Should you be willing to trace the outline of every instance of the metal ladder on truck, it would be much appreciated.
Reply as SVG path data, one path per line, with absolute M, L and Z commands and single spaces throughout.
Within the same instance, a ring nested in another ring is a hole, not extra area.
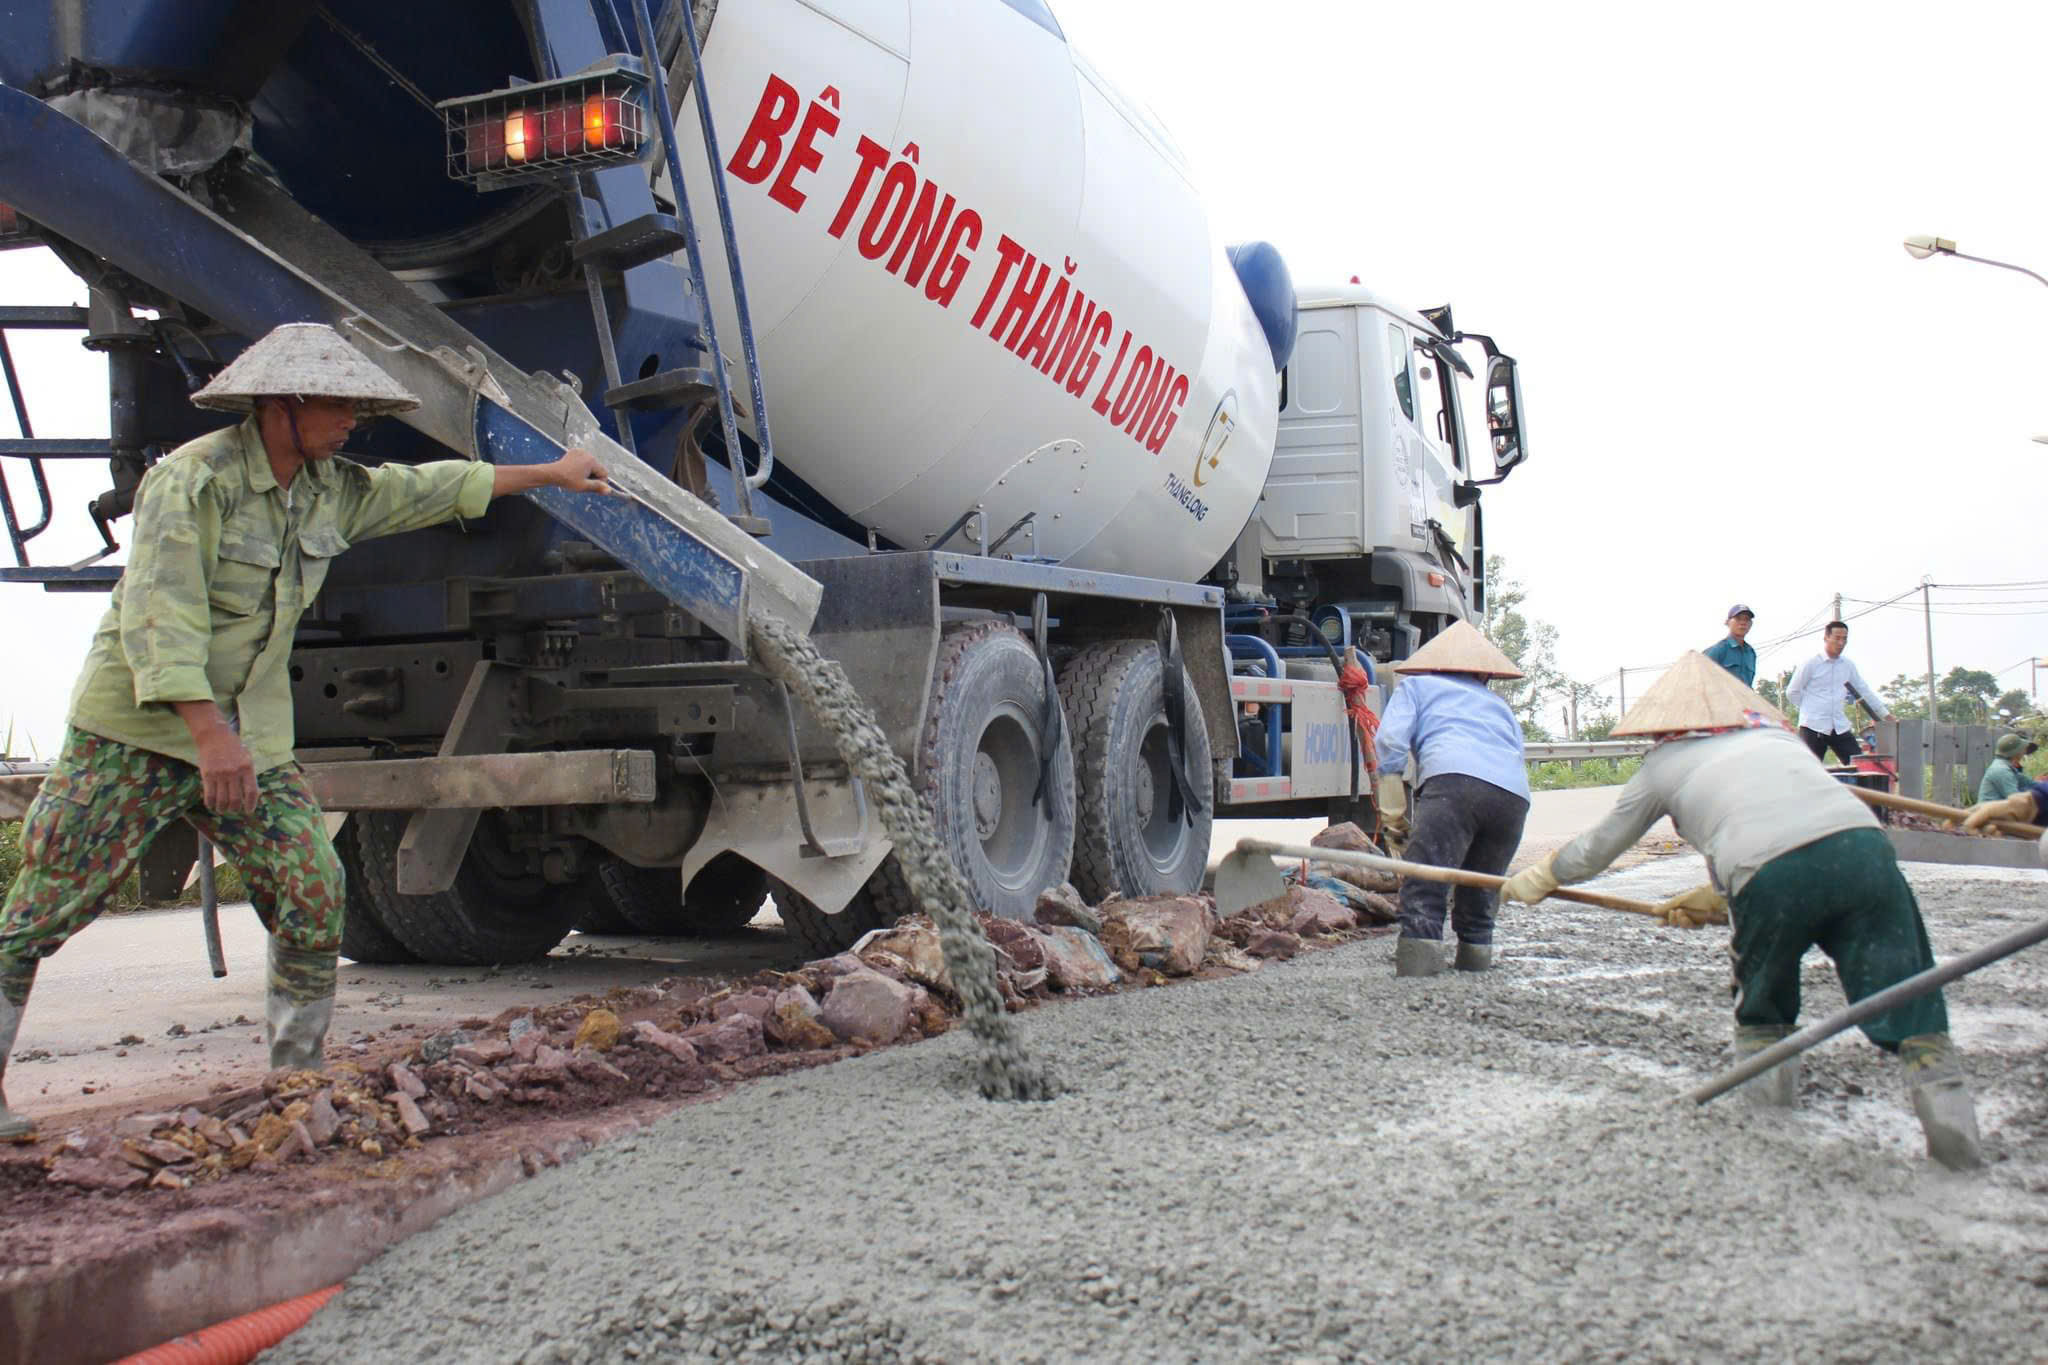
M 629 0 L 644 61 L 646 92 L 661 130 L 662 153 L 678 212 L 583 233 L 575 249 L 583 257 L 619 440 L 607 434 L 571 385 L 552 375 L 528 372 L 496 353 L 269 181 L 245 168 L 224 170 L 213 208 L 200 203 L 131 161 L 89 131 L 26 93 L 0 86 L 0 199 L 31 220 L 247 337 L 259 336 L 281 322 L 313 320 L 336 326 L 423 403 L 400 419 L 451 449 L 498 463 L 545 463 L 573 445 L 589 449 L 603 461 L 621 498 L 542 489 L 527 496 L 728 642 L 734 663 L 748 659 L 750 614 L 776 616 L 808 632 L 823 592 L 819 584 L 759 543 L 751 496 L 773 469 L 737 250 L 722 183 L 713 174 L 753 395 L 760 459 L 748 473 L 709 309 L 705 313 L 709 370 L 684 369 L 624 383 L 596 270 L 656 259 L 683 245 L 699 300 L 705 296 L 703 263 L 682 179 L 667 78 L 647 0 Z M 630 451 L 632 411 L 700 402 L 716 395 L 739 505 L 730 519 L 646 464 Z M 665 10 L 677 60 L 686 52 L 694 75 L 702 52 L 680 4 Z M 48 585 L 61 573 L 85 574 L 103 587 L 119 570 L 89 564 L 34 572 Z M 703 82 L 697 79 L 699 118 L 713 172 L 720 165 Z M 0 453 L 50 459 L 57 451 L 0 447 Z

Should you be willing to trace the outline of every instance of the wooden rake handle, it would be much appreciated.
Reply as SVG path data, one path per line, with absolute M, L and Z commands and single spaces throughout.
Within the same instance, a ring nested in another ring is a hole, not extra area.
M 1849 786 L 1850 790 L 1867 804 L 1921 815 L 1958 824 L 1965 818 L 1967 811 L 1938 803 L 1901 796 L 1868 788 Z M 2047 830 L 2035 825 L 2008 821 L 1991 821 L 1988 827 L 2003 835 L 2036 840 Z
M 1461 869 L 1440 867 L 1359 852 L 1302 845 L 1291 845 L 1256 839 L 1243 839 L 1235 846 L 1239 852 L 1323 861 L 1362 867 L 1478 889 L 1497 890 L 1507 881 L 1504 877 Z M 1569 888 L 1560 888 L 1550 893 L 1553 898 L 1619 911 L 1662 917 L 1656 905 L 1615 896 Z

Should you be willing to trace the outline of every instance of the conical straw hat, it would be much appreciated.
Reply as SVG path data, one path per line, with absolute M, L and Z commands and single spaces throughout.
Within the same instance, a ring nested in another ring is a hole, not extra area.
M 1439 634 L 1409 658 L 1393 666 L 1395 671 L 1403 673 L 1462 673 L 1488 678 L 1518 678 L 1524 676 L 1511 659 L 1489 641 L 1469 622 L 1459 621 Z
M 191 398 L 201 408 L 240 413 L 251 412 L 257 398 L 289 396 L 353 399 L 362 418 L 416 410 L 421 403 L 327 325 L 292 322 L 275 328 L 245 351 Z
M 1688 651 L 1650 687 L 1610 733 L 1615 736 L 1668 734 L 1681 731 L 1745 727 L 1757 714 L 1784 725 L 1784 716 L 1756 692 L 1698 651 Z

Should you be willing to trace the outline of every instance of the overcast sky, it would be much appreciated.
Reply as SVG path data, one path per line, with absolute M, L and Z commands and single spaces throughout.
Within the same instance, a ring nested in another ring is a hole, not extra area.
M 1812 652 L 1836 591 L 1852 613 L 1919 584 L 2021 584 L 2048 576 L 2041 551 L 2048 425 L 2048 290 L 2023 276 L 1954 260 L 1912 261 L 1898 245 L 1908 232 L 1941 233 L 1974 253 L 2048 270 L 2048 193 L 2037 168 L 2048 11 L 2006 5 L 1767 4 L 1629 5 L 1221 3 L 1211 0 L 1053 0 L 1068 35 L 1175 132 L 1231 236 L 1276 242 L 1300 281 L 1359 279 L 1413 307 L 1453 302 L 1461 326 L 1493 335 L 1522 362 L 1532 459 L 1485 500 L 1489 543 L 1530 590 L 1529 613 L 1559 627 L 1561 663 L 1585 680 L 1660 662 L 1715 640 L 1732 601 L 1754 605 L 1759 643 L 1808 627 L 1763 660 L 1774 671 Z M 0 588 L 7 633 L 0 705 L 47 754 L 59 736 L 64 700 L 103 600 Z M 2001 670 L 2005 686 L 2028 686 L 2027 657 L 2048 654 L 2048 582 L 2036 588 L 1935 590 L 1934 664 Z M 103 369 L 70 338 L 25 337 L 15 342 L 40 436 L 105 434 Z M 1874 683 L 1926 668 L 1917 596 L 1854 621 L 1850 652 Z M 39 559 L 74 558 L 91 542 L 81 504 L 106 483 L 103 470 L 74 468 L 59 479 L 59 530 L 35 543 Z M 76 284 L 38 252 L 0 254 L 0 297 L 10 302 L 83 301 Z M 18 506 L 27 483 L 10 461 Z

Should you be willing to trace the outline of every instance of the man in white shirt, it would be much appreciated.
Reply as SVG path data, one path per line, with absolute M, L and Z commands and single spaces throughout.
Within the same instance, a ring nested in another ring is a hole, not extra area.
M 1831 747 L 1841 764 L 1850 764 L 1861 749 L 1847 710 L 1850 703 L 1860 701 L 1877 721 L 1890 719 L 1890 712 L 1850 660 L 1843 656 L 1849 629 L 1845 622 L 1829 621 L 1823 634 L 1823 652 L 1801 664 L 1784 692 L 1786 704 L 1798 710 L 1798 734 L 1816 758 L 1822 758 Z

